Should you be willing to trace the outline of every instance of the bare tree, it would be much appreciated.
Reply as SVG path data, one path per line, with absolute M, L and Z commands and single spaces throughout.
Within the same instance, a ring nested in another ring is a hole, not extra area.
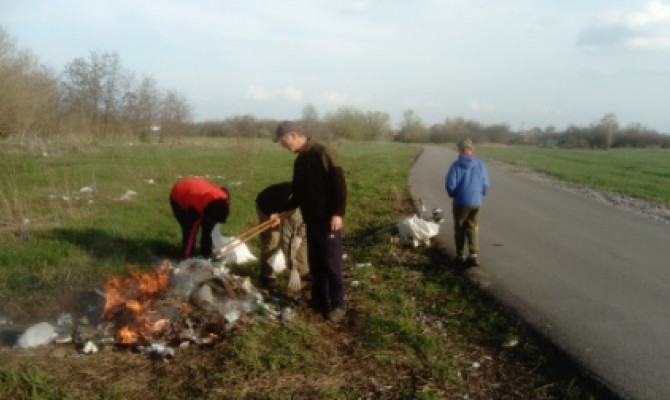
M 0 28 L 0 138 L 17 132 L 23 136 L 27 133 L 36 134 L 48 133 L 54 125 L 57 88 L 57 84 L 52 72 L 47 68 L 41 65 L 37 59 L 31 52 L 17 49 L 13 38 Z
M 404 142 L 424 142 L 428 141 L 428 130 L 420 118 L 417 116 L 413 110 L 409 109 L 403 113 L 403 120 L 401 123 L 401 127 L 397 139 Z
M 124 102 L 132 80 L 132 75 L 123 69 L 118 54 L 92 51 L 87 58 L 79 57 L 66 65 L 61 84 L 62 88 L 62 106 L 63 114 L 81 121 L 82 127 L 101 131 L 105 136 L 118 127 Z
M 612 145 L 614 132 L 618 130 L 619 126 L 616 115 L 612 113 L 607 113 L 600 121 L 600 126 L 605 130 L 606 134 L 606 148 L 610 149 Z
M 159 121 L 161 128 L 161 138 L 165 135 L 180 136 L 184 133 L 187 124 L 191 122 L 191 109 L 183 96 L 174 91 L 168 91 L 162 99 L 160 106 L 160 116 Z
M 148 140 L 152 126 L 160 124 L 160 108 L 161 102 L 160 93 L 155 79 L 151 77 L 145 76 L 135 90 L 128 95 L 125 105 L 126 107 L 126 116 L 133 126 L 133 132 L 140 137 L 141 140 Z
M 308 122 L 317 122 L 319 119 L 318 113 L 315 107 L 312 104 L 308 104 L 303 107 L 302 112 L 302 121 L 303 123 Z

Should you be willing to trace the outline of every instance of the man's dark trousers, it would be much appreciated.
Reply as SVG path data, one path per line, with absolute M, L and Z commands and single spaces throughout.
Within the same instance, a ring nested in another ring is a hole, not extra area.
M 312 292 L 312 302 L 314 307 L 320 311 L 326 312 L 330 309 L 344 308 L 344 299 L 345 295 L 343 271 L 341 231 L 330 231 L 330 222 L 306 222 L 306 230 L 308 253 L 308 258 L 313 281 Z

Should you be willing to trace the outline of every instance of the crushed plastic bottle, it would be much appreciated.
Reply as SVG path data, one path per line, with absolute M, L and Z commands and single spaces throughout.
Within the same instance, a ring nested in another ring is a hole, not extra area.
M 281 321 L 286 322 L 290 322 L 293 318 L 293 311 L 291 307 L 286 307 L 282 309 L 280 316 Z

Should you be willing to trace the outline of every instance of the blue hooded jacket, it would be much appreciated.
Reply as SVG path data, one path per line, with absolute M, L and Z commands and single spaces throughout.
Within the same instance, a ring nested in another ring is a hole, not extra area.
M 456 161 L 450 167 L 445 179 L 445 187 L 449 196 L 453 198 L 453 204 L 457 206 L 480 206 L 489 188 L 489 179 L 485 165 L 481 160 L 472 154 L 465 154 L 461 153 Z

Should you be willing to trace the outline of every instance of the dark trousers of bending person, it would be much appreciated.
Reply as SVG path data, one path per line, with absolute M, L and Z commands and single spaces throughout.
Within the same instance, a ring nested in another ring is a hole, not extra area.
M 170 203 L 172 208 L 173 214 L 177 220 L 182 230 L 182 243 L 183 257 L 188 258 L 197 256 L 195 241 L 199 229 L 201 226 L 200 241 L 200 252 L 205 257 L 211 256 L 213 243 L 211 234 L 215 225 L 215 223 L 206 220 L 192 207 L 186 210 L 182 209 L 174 200 L 170 199 Z

